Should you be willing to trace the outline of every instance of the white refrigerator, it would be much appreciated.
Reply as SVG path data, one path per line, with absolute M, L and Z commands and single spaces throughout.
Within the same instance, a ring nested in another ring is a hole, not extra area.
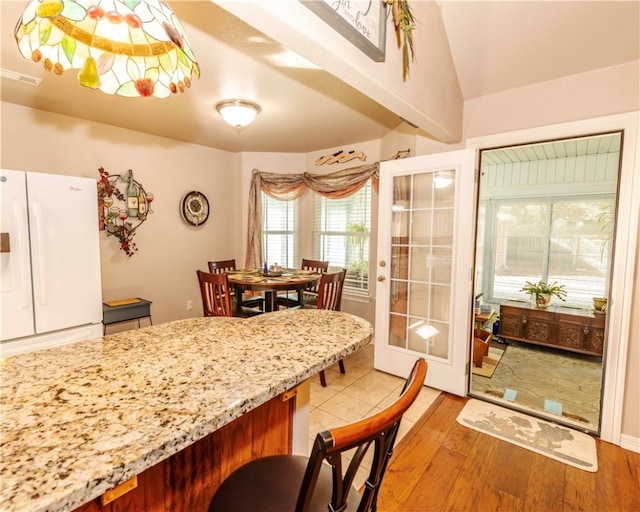
M 102 336 L 102 304 L 96 179 L 9 170 L 0 170 L 0 311 L 0 355 L 7 356 Z

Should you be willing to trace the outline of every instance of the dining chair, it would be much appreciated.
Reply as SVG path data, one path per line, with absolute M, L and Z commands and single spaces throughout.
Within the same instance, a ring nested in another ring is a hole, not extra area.
M 222 273 L 209 273 L 198 270 L 197 274 L 199 282 L 202 300 L 204 316 L 233 316 L 233 312 L 229 284 L 227 275 Z
M 318 284 L 312 284 L 303 290 L 301 299 L 298 292 L 288 292 L 285 294 L 278 296 L 278 305 L 288 308 L 303 307 L 316 304 L 318 292 L 317 293 Z M 328 271 L 329 263 L 328 261 L 305 259 L 303 258 L 301 262 L 301 269 L 321 273 L 325 273 Z
M 341 306 L 342 294 L 347 271 L 346 268 L 339 272 L 322 274 L 318 288 L 318 295 L 315 308 L 337 311 L 341 311 Z M 321 370 L 319 374 L 322 387 L 326 387 L 326 380 L 325 371 Z M 341 358 L 339 361 L 339 368 L 341 373 L 346 373 L 344 362 Z
M 320 432 L 316 436 L 310 456 L 290 455 L 277 455 L 256 459 L 240 467 L 225 479 L 210 501 L 209 512 L 252 511 L 269 512 L 292 512 L 356 510 L 360 512 L 371 512 L 376 510 L 378 493 L 393 449 L 402 417 L 415 400 L 423 386 L 427 370 L 427 362 L 421 357 L 415 363 L 398 398 L 390 405 L 378 413 L 350 424 Z M 360 495 L 353 484 L 355 475 L 372 447 L 373 454 L 367 478 Z
M 237 269 L 235 259 L 229 259 L 231 260 L 209 261 L 208 262 L 209 273 L 220 273 L 229 272 Z M 245 308 L 258 309 L 263 312 L 265 311 L 264 303 L 265 301 L 264 297 L 255 295 L 245 299 L 240 293 L 241 307 Z M 232 290 L 232 300 L 236 300 L 236 294 L 235 290 Z

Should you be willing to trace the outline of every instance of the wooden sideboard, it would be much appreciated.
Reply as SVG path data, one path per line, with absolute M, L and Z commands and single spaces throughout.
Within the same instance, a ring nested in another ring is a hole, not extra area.
M 558 306 L 551 306 L 546 309 L 539 309 L 530 307 L 525 303 L 514 301 L 508 301 L 500 305 L 499 336 L 506 339 L 547 346 L 559 349 L 599 356 L 603 354 L 604 337 L 606 316 L 589 311 Z

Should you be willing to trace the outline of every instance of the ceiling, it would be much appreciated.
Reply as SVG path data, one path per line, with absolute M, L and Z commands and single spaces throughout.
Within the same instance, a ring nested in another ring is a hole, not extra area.
M 494 165 L 541 161 L 584 156 L 589 155 L 619 154 L 621 147 L 621 132 L 565 139 L 541 143 L 526 144 L 490 150 L 482 151 L 481 156 L 482 165 Z
M 47 73 L 42 67 L 22 58 L 17 49 L 13 35 L 14 27 L 27 1 L 1 0 L 0 4 L 1 24 L 1 68 L 43 80 L 37 88 L 2 76 L 0 97 L 4 101 L 229 151 L 286 152 L 308 152 L 378 139 L 403 122 L 399 117 L 328 73 L 317 68 L 209 1 L 170 1 L 171 6 L 182 21 L 201 68 L 201 77 L 184 93 L 165 99 L 146 99 L 114 97 L 78 86 L 75 71 L 59 77 Z M 640 1 L 543 1 L 539 2 L 475 1 L 468 2 L 440 0 L 440 6 L 464 100 L 506 90 L 640 59 Z M 253 125 L 242 130 L 227 127 L 215 110 L 215 103 L 228 98 L 247 98 L 260 104 L 262 111 Z

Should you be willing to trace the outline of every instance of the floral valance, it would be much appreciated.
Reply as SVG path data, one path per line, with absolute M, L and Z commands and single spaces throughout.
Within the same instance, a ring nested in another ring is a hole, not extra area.
M 326 197 L 336 199 L 347 197 L 357 192 L 371 179 L 374 191 L 378 193 L 379 183 L 379 163 L 376 163 L 345 169 L 329 174 L 314 174 L 307 172 L 296 174 L 286 174 L 262 172 L 254 168 L 249 193 L 247 243 L 246 268 L 260 268 L 263 262 L 262 239 L 262 218 L 261 191 L 273 198 L 279 200 L 293 200 L 299 198 L 309 189 Z

